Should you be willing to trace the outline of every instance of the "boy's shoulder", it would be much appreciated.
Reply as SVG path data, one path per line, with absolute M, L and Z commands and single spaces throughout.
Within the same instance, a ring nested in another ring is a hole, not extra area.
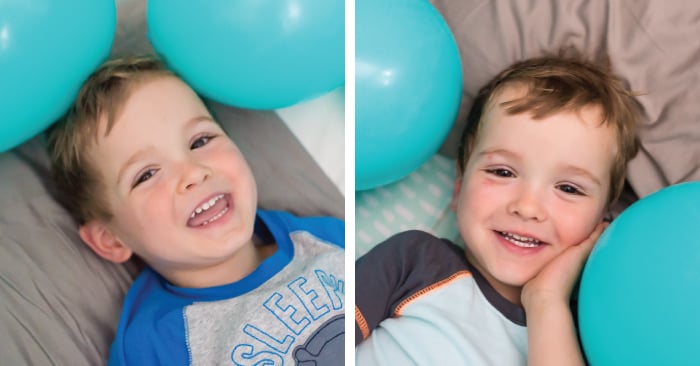
M 410 230 L 396 234 L 378 245 L 356 261 L 356 275 L 364 277 L 386 276 L 394 278 L 399 282 L 405 282 L 408 278 L 412 278 L 409 282 L 418 287 L 425 286 L 438 282 L 459 273 L 471 272 L 462 249 L 447 239 L 438 238 L 431 234 L 420 230 Z
M 462 267 L 466 265 L 466 260 L 464 256 L 464 250 L 449 240 L 443 238 L 439 238 L 427 232 L 419 230 L 408 230 L 394 235 L 376 246 L 357 261 L 374 257 L 390 259 L 413 263 L 420 262 L 431 263 L 437 261 L 441 263 L 450 264 Z
M 345 239 L 345 224 L 343 220 L 333 217 L 326 216 L 304 217 L 300 217 L 285 211 L 263 210 L 258 210 L 257 214 L 261 221 L 256 222 L 255 232 L 257 233 L 261 231 L 268 230 L 276 237 L 284 233 L 289 234 L 302 231 L 310 234 L 324 241 L 335 245 L 344 249 Z M 260 225 L 262 223 L 266 224 L 264 228 Z

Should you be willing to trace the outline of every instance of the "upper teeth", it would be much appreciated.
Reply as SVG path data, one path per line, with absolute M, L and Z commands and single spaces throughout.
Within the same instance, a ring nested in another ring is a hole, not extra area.
M 194 210 L 191 215 L 191 218 L 193 218 L 197 215 L 207 210 L 212 207 L 213 207 L 216 202 L 224 197 L 224 194 L 220 194 L 210 199 L 209 201 L 205 202 Z
M 518 246 L 525 247 L 534 247 L 540 244 L 540 240 L 535 239 L 530 237 L 521 236 L 516 234 L 505 232 L 500 232 L 504 237 L 514 244 Z

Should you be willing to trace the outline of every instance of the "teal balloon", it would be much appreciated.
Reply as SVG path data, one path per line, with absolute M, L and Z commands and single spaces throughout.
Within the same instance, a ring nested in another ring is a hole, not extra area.
M 116 8 L 113 0 L 0 0 L 0 152 L 8 150 L 36 135 L 58 119 L 69 107 L 86 78 L 108 57 L 114 37 L 116 24 Z
M 355 116 L 356 120 L 355 139 L 355 178 L 356 190 L 364 190 L 394 182 L 408 175 L 435 154 L 448 135 L 458 111 L 462 87 L 462 71 L 458 48 L 450 30 L 439 12 L 427 0 L 356 0 L 355 53 Z
M 319 96 L 344 85 L 344 0 L 337 0 L 149 0 L 147 4 L 147 18 L 149 38 L 154 48 L 178 74 L 200 94 L 221 103 L 251 109 L 276 109 L 290 106 Z
M 591 365 L 611 366 L 616 365 L 699 365 L 698 347 L 700 334 L 700 182 L 680 184 L 666 188 L 636 202 L 615 219 L 599 239 L 584 268 L 579 294 L 579 323 L 584 352 Z

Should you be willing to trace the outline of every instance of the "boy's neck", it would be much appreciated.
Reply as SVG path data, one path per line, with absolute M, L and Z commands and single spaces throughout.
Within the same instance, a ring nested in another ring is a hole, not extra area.
M 203 288 L 220 286 L 225 285 L 239 281 L 249 275 L 266 259 L 272 255 L 277 251 L 277 244 L 274 243 L 258 245 L 258 241 L 255 237 L 239 249 L 233 256 L 222 262 L 206 267 L 180 271 L 164 276 L 173 284 L 179 287 L 192 288 Z
M 494 278 L 491 274 L 479 265 L 478 265 L 476 260 L 472 257 L 468 250 L 464 250 L 465 256 L 470 265 L 476 269 L 484 280 L 488 283 L 488 285 L 507 301 L 519 307 L 522 307 L 521 295 L 523 286 L 512 286 L 502 283 Z

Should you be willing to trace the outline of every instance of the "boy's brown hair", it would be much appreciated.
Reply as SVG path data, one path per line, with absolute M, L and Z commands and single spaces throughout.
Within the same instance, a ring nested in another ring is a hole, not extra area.
M 469 112 L 466 125 L 461 138 L 458 153 L 459 174 L 465 170 L 467 161 L 478 135 L 483 113 L 496 96 L 508 86 L 523 86 L 528 89 L 524 97 L 503 103 L 506 113 L 512 115 L 530 112 L 533 119 L 541 119 L 560 112 L 579 112 L 584 107 L 594 105 L 600 106 L 603 119 L 600 124 L 612 125 L 616 133 L 617 150 L 611 174 L 610 194 L 608 198 L 608 204 L 614 203 L 618 198 L 624 186 L 627 162 L 637 154 L 639 142 L 635 129 L 639 114 L 639 107 L 632 94 L 625 89 L 621 80 L 613 75 L 609 68 L 600 66 L 584 60 L 579 55 L 569 56 L 547 56 L 525 60 L 514 64 L 500 73 L 479 91 Z
M 92 219 L 110 220 L 112 216 L 102 193 L 101 177 L 88 156 L 89 150 L 97 141 L 99 121 L 106 120 L 105 136 L 108 135 L 133 89 L 143 82 L 158 77 L 175 75 L 166 68 L 163 62 L 155 56 L 136 56 L 106 62 L 92 74 L 82 86 L 74 103 L 63 117 L 48 132 L 48 150 L 53 172 L 53 177 L 56 184 L 61 202 L 81 225 Z

